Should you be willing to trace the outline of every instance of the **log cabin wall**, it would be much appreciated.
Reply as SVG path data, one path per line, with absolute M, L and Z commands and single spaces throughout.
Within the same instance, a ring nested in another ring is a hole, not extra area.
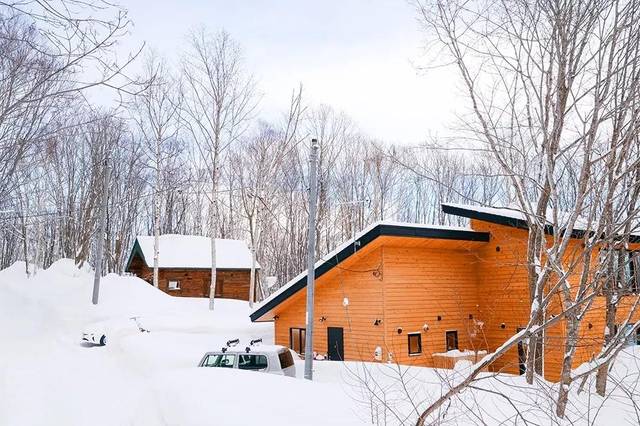
M 433 354 L 447 351 L 446 331 L 457 331 L 458 350 L 495 350 L 528 322 L 530 307 L 526 262 L 527 230 L 476 220 L 471 220 L 471 227 L 476 231 L 489 232 L 491 237 L 488 243 L 382 236 L 316 280 L 314 351 L 325 356 L 328 351 L 328 327 L 338 327 L 344 329 L 344 360 L 376 361 L 374 354 L 378 346 L 382 349 L 380 361 L 392 360 L 404 364 L 434 366 Z M 291 346 L 291 329 L 305 328 L 306 290 L 302 289 L 274 308 L 276 344 Z M 598 298 L 589 312 L 580 333 L 581 343 L 574 360 L 574 368 L 591 358 L 601 348 L 604 331 L 604 298 Z M 545 331 L 543 368 L 545 379 L 558 381 L 564 347 L 565 323 L 561 322 Z M 490 366 L 490 370 L 519 374 L 526 348 L 523 344 L 512 349 Z M 618 315 L 620 323 L 627 316 L 633 297 L 623 298 Z M 419 335 L 420 351 L 416 354 L 409 354 L 409 335 Z M 580 240 L 575 240 L 568 249 L 569 257 L 580 253 Z M 548 315 L 557 314 L 561 309 L 559 298 L 551 304 Z M 577 287 L 578 269 L 570 279 L 573 287 Z M 349 305 L 342 304 L 346 297 Z
M 471 228 L 477 231 L 490 232 L 491 239 L 489 244 L 478 250 L 479 264 L 478 294 L 480 305 L 479 317 L 484 321 L 486 338 L 489 350 L 493 351 L 528 322 L 530 310 L 530 300 L 526 270 L 527 231 L 512 227 L 472 219 Z M 590 360 L 602 349 L 605 324 L 605 297 L 597 297 L 586 314 L 579 335 L 580 342 L 573 361 L 573 369 Z M 543 370 L 545 379 L 556 382 L 560 377 L 566 332 L 566 323 L 562 321 L 544 331 L 544 345 Z M 517 346 L 491 365 L 490 370 L 519 374 L 520 361 Z M 628 316 L 635 296 L 628 296 L 621 300 L 617 316 L 619 324 Z M 569 265 L 575 257 L 581 254 L 581 239 L 571 240 L 564 266 Z M 556 315 L 562 311 L 561 299 L 559 295 L 553 299 L 546 315 Z M 578 266 L 569 278 L 573 290 L 577 289 L 581 270 Z M 635 321 L 640 320 L 640 312 L 631 317 Z M 640 249 L 640 245 L 631 245 L 632 250 Z M 598 262 L 597 254 L 593 257 L 593 262 Z
M 386 350 L 391 353 L 394 361 L 404 364 L 434 366 L 432 354 L 447 352 L 446 332 L 456 332 L 459 350 L 479 350 L 487 348 L 474 332 L 474 325 L 478 318 L 477 277 L 477 257 L 474 249 L 433 248 L 416 246 L 412 247 L 405 243 L 400 246 L 390 245 L 384 247 L 384 273 Z M 410 355 L 409 338 L 417 335 L 420 343 L 420 350 L 416 351 L 414 347 Z M 426 241 L 415 240 L 415 244 L 425 244 Z
M 210 269 L 196 269 L 162 268 L 159 272 L 159 289 L 172 296 L 193 297 L 209 297 L 211 274 Z M 250 270 L 238 269 L 218 269 L 216 279 L 216 297 L 241 300 L 249 300 Z M 137 254 L 132 260 L 128 270 L 135 275 L 152 284 L 153 280 L 153 268 L 149 268 Z M 169 290 L 169 281 L 179 281 L 179 290 Z
M 483 322 L 482 336 L 485 340 L 489 351 L 493 351 L 529 322 L 530 300 L 527 281 L 526 254 L 528 232 L 524 230 L 471 219 L 471 228 L 477 231 L 489 232 L 491 236 L 489 243 L 477 251 L 477 263 L 478 281 L 477 292 L 479 304 L 478 319 Z M 492 370 L 518 374 L 519 370 L 518 348 L 513 348 L 491 366 Z

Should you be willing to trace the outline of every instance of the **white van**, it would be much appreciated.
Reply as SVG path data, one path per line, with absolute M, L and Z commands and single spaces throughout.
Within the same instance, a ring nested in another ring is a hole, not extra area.
M 251 345 L 244 347 L 239 347 L 238 340 L 227 342 L 227 346 L 218 351 L 208 352 L 203 356 L 198 367 L 233 368 L 243 370 L 266 372 L 267 373 L 292 377 L 296 376 L 295 364 L 291 352 L 288 348 L 277 345 L 256 345 L 257 341 L 251 341 Z

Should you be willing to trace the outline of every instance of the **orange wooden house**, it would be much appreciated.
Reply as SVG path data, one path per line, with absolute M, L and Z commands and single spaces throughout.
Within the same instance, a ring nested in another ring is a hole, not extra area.
M 531 305 L 527 283 L 526 254 L 528 231 L 526 221 L 515 210 L 445 204 L 442 211 L 470 219 L 470 228 L 462 228 L 383 222 L 372 225 L 317 263 L 315 269 L 316 284 L 314 330 L 314 351 L 335 360 L 389 361 L 427 366 L 450 367 L 459 359 L 475 360 L 487 351 L 492 351 L 527 324 Z M 306 298 L 306 273 L 302 273 L 261 303 L 251 314 L 252 321 L 275 321 L 275 342 L 304 353 Z M 604 300 L 597 300 L 587 316 L 588 327 L 581 331 L 581 344 L 575 359 L 576 365 L 590 359 L 601 347 L 605 327 Z M 546 379 L 554 381 L 559 379 L 564 325 L 560 323 L 545 332 L 542 366 Z M 519 374 L 524 372 L 525 348 L 521 345 L 507 353 L 491 366 L 491 370 Z M 633 248 L 640 249 L 640 236 L 636 236 Z M 580 240 L 575 238 L 575 247 L 580 248 Z M 620 315 L 625 313 L 623 300 Z

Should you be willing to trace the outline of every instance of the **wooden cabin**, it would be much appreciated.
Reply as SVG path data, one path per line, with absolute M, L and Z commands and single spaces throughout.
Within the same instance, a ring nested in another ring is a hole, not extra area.
M 160 236 L 159 243 L 159 289 L 173 296 L 198 297 L 209 297 L 211 278 L 211 241 L 209 237 L 169 234 Z M 251 253 L 246 243 L 240 240 L 216 239 L 216 284 L 215 297 L 243 300 L 249 300 L 250 277 L 252 264 Z M 154 236 L 137 236 L 133 246 L 125 270 L 153 284 L 154 248 Z M 256 279 L 261 265 L 256 263 Z
M 388 361 L 434 367 L 452 367 L 457 360 L 477 361 L 488 351 L 493 351 L 527 324 L 531 305 L 527 283 L 526 254 L 528 231 L 526 221 L 513 210 L 446 204 L 442 211 L 470 219 L 470 228 L 463 228 L 384 222 L 372 225 L 317 263 L 315 268 L 314 351 L 332 360 Z M 261 303 L 251 315 L 252 321 L 275 321 L 275 342 L 304 353 L 306 300 L 306 273 L 302 273 Z M 604 300 L 597 300 L 588 315 L 589 327 L 582 330 L 582 342 L 575 359 L 576 367 L 601 349 L 605 325 Z M 540 366 L 548 380 L 559 380 L 564 326 L 561 322 L 544 333 L 544 353 Z M 491 370 L 517 374 L 523 374 L 526 349 L 522 343 L 490 366 Z M 640 249 L 640 236 L 634 245 Z M 580 248 L 580 240 L 576 239 L 575 247 Z

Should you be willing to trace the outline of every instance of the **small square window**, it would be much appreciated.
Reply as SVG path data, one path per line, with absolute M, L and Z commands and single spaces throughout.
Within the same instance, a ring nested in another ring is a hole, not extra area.
M 168 281 L 168 289 L 171 290 L 180 290 L 180 288 L 179 281 L 175 280 L 172 280 Z
M 458 348 L 458 334 L 456 330 L 452 330 L 454 331 L 447 331 L 446 334 L 446 351 L 457 350 Z
M 408 351 L 409 355 L 417 355 L 421 353 L 422 353 L 421 340 L 421 334 L 419 333 L 412 333 L 408 334 Z

